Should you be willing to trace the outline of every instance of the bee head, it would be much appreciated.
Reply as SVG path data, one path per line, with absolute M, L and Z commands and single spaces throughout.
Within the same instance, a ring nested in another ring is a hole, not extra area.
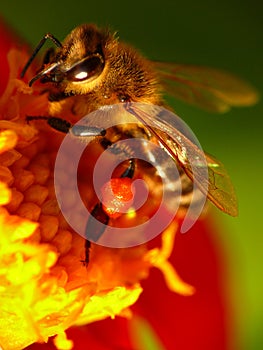
M 99 99 L 102 104 L 115 101 L 134 100 L 157 101 L 158 90 L 158 86 L 155 74 L 150 63 L 146 60 L 131 47 L 122 42 L 107 30 L 103 29 L 98 29 L 94 24 L 84 24 L 74 29 L 66 38 L 62 44 L 51 34 L 46 34 L 40 42 L 29 60 L 23 70 L 21 76 L 23 76 L 34 58 L 47 39 L 52 40 L 58 48 L 52 52 L 48 51 L 42 67 L 34 77 L 29 82 L 30 87 L 37 80 L 44 84 L 48 83 L 50 86 L 46 90 L 57 93 L 61 96 L 86 95 L 91 93 Z
M 39 80 L 43 83 L 52 83 L 58 86 L 67 93 L 86 93 L 90 83 L 98 78 L 104 69 L 105 65 L 104 48 L 108 40 L 110 35 L 108 32 L 98 30 L 96 26 L 90 24 L 80 26 L 73 30 L 66 38 L 63 44 L 49 34 L 45 35 L 45 39 L 50 38 L 58 47 L 50 59 L 38 73 L 30 80 L 29 85 L 31 86 L 35 81 Z M 28 65 L 26 65 L 21 75 L 23 75 L 37 53 L 35 53 L 30 61 Z M 36 51 L 38 52 L 40 48 L 37 47 Z

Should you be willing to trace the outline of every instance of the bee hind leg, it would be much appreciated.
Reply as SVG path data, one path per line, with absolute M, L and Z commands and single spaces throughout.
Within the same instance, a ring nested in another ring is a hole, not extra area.
M 104 233 L 105 229 L 109 222 L 109 217 L 105 211 L 104 212 L 103 207 L 101 201 L 94 206 L 94 207 L 91 212 L 86 225 L 85 234 L 85 240 L 86 238 L 85 245 L 85 260 L 82 261 L 86 267 L 89 263 L 89 259 L 91 243 L 90 239 L 94 242 L 98 241 L 102 234 Z
M 91 244 L 90 240 L 97 242 L 104 232 L 109 222 L 110 218 L 104 210 L 101 202 L 96 204 L 91 212 L 88 220 L 86 226 L 85 234 L 86 238 L 85 247 L 85 260 L 82 261 L 86 267 L 89 263 L 89 257 Z M 131 158 L 129 161 L 129 165 L 125 171 L 124 171 L 120 177 L 121 178 L 129 177 L 127 178 L 133 178 L 135 170 L 135 159 Z

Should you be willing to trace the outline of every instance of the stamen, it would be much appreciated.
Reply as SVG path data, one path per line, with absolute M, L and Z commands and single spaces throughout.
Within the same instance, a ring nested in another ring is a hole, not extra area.
M 153 266 L 158 268 L 162 272 L 168 288 L 172 291 L 176 292 L 185 296 L 193 294 L 195 290 L 192 286 L 186 283 L 181 279 L 176 271 L 169 261 L 167 260 L 171 255 L 174 244 L 175 235 L 178 228 L 178 223 L 174 222 L 162 233 L 162 247 L 153 249 L 149 251 L 146 255 L 145 259 L 149 261 Z
M 67 336 L 65 332 L 61 332 L 63 333 L 60 333 L 55 337 L 53 341 L 54 341 L 54 345 L 56 346 L 58 350 L 69 350 L 73 349 L 74 344 L 72 340 L 67 339 Z

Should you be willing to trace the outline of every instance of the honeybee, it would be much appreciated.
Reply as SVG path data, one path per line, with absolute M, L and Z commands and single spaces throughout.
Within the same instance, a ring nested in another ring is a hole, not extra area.
M 130 109 L 130 103 L 136 102 L 166 107 L 163 97 L 163 90 L 175 97 L 208 110 L 216 112 L 224 112 L 233 106 L 243 106 L 255 104 L 257 97 L 257 93 L 251 86 L 238 78 L 222 71 L 210 68 L 159 62 L 152 62 L 146 59 L 130 46 L 118 40 L 117 36 L 106 29 L 98 29 L 94 24 L 84 24 L 74 29 L 62 43 L 48 32 L 39 43 L 21 73 L 21 77 L 25 76 L 26 71 L 41 48 L 48 39 L 55 44 L 56 50 L 52 49 L 48 50 L 45 56 L 43 65 L 28 83 L 31 87 L 37 80 L 44 85 L 44 90 L 48 92 L 50 107 L 48 117 L 32 116 L 28 120 L 42 118 L 47 119 L 49 125 L 62 132 L 69 132 L 73 125 L 62 117 L 70 112 L 79 119 L 94 111 L 99 110 L 104 106 L 122 103 L 124 109 L 137 117 L 139 125 L 142 120 L 146 126 L 140 133 L 149 138 L 155 138 L 162 147 L 166 149 L 177 165 L 181 174 L 187 178 L 187 189 L 193 178 L 193 170 L 190 159 L 198 155 L 198 151 L 190 138 L 185 135 L 183 144 L 180 144 L 179 132 L 172 123 L 162 122 L 158 116 L 151 112 Z M 203 181 L 207 183 L 207 198 L 221 210 L 229 215 L 236 216 L 238 211 L 235 193 L 229 177 L 222 164 L 212 156 L 205 155 L 208 168 L 208 181 L 202 178 L 202 173 L 197 179 L 200 190 L 206 192 Z M 105 136 L 106 131 L 95 128 L 85 128 L 81 130 L 75 131 L 75 136 L 93 135 L 102 139 L 101 144 L 113 144 Z M 94 208 L 91 214 L 107 224 L 109 219 L 103 210 L 100 202 Z M 123 176 L 132 177 L 134 172 L 136 160 L 131 157 L 129 165 Z M 157 127 L 152 127 L 148 121 L 158 119 Z M 118 129 L 120 134 L 128 131 L 124 129 Z M 89 242 L 85 248 L 89 250 Z M 103 233 L 99 232 L 98 237 Z

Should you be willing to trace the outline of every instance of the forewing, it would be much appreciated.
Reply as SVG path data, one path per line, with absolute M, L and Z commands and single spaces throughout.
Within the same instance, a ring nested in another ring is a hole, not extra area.
M 237 216 L 238 212 L 237 205 L 237 201 L 234 189 L 232 183 L 228 174 L 222 163 L 211 156 L 206 154 L 190 141 L 186 137 L 183 141 L 183 146 L 173 139 L 166 137 L 159 129 L 155 131 L 161 139 L 169 148 L 169 153 L 173 153 L 173 155 L 179 162 L 179 163 L 185 172 L 192 181 L 196 181 L 199 188 L 207 197 L 213 203 L 222 211 L 232 216 Z M 180 138 L 183 139 L 183 138 L 180 134 Z
M 157 71 L 158 71 L 161 83 L 167 93 L 178 99 L 180 99 L 187 103 L 192 104 L 209 111 L 222 113 L 227 111 L 234 106 L 249 106 L 255 104 L 258 100 L 258 93 L 251 85 L 234 75 L 224 71 L 206 67 L 190 65 L 183 65 L 171 63 L 155 62 L 154 64 Z
M 191 180 L 197 184 L 199 188 L 208 198 L 212 202 L 221 210 L 232 216 L 236 216 L 238 212 L 235 192 L 230 179 L 222 163 L 211 156 L 204 153 L 194 135 L 190 135 L 189 129 L 186 137 L 186 125 L 181 119 L 171 112 L 161 107 L 146 105 L 139 105 L 137 104 L 132 106 L 130 113 L 134 114 L 150 131 L 156 138 L 162 147 L 165 148 L 172 158 L 178 161 L 180 165 Z

